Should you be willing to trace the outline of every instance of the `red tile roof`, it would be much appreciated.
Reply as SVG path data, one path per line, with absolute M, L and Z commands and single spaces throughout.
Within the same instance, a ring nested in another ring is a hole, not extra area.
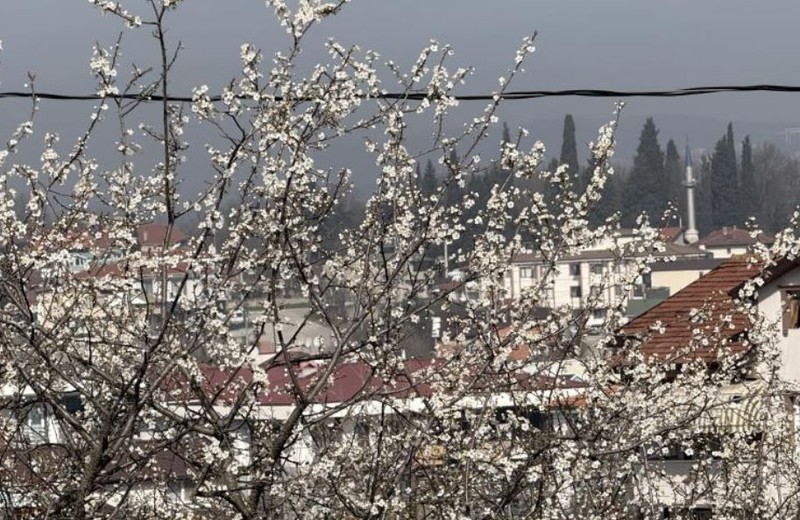
M 735 255 L 677 293 L 632 320 L 619 330 L 622 337 L 642 339 L 641 348 L 645 358 L 670 362 L 701 361 L 709 362 L 717 359 L 720 347 L 725 345 L 735 352 L 745 352 L 749 347 L 746 338 L 750 323 L 749 318 L 737 306 L 735 300 L 739 295 L 739 289 L 749 280 L 761 275 L 764 283 L 768 283 L 800 266 L 800 259 L 778 259 L 764 266 L 751 255 Z M 706 342 L 696 340 L 696 336 L 706 338 Z M 662 330 L 658 332 L 658 324 Z
M 133 271 L 125 261 L 116 261 L 114 262 L 99 264 L 83 271 L 76 272 L 72 276 L 76 279 L 94 279 L 107 277 L 112 278 L 118 278 L 129 277 L 135 279 L 143 278 L 145 279 L 154 278 L 162 275 L 162 269 L 151 269 L 137 272 Z M 165 266 L 166 274 L 171 277 L 184 275 L 189 271 L 191 266 L 190 262 L 182 261 L 175 264 Z
M 381 374 L 370 364 L 363 362 L 345 362 L 337 365 L 332 371 L 322 391 L 313 402 L 320 403 L 337 403 L 374 398 L 410 398 L 422 396 L 430 397 L 434 391 L 432 381 L 442 379 L 433 374 L 439 373 L 452 375 L 452 369 L 447 366 L 449 362 L 442 358 L 406 360 L 400 369 L 389 374 Z M 295 360 L 290 365 L 270 366 L 266 363 L 266 385 L 259 391 L 258 400 L 261 405 L 296 405 L 299 401 L 298 391 L 306 392 L 315 386 L 328 367 L 328 361 Z M 471 392 L 477 394 L 511 390 L 534 391 L 584 387 L 583 383 L 563 378 L 550 377 L 539 374 L 528 374 L 520 370 L 508 372 L 489 372 L 477 369 L 465 370 L 462 376 Z M 224 401 L 231 399 L 253 383 L 253 372 L 247 368 L 218 367 L 206 365 L 201 367 L 204 393 Z M 173 397 L 189 400 L 196 398 L 195 390 L 189 390 L 181 376 L 176 376 L 169 385 L 173 390 Z M 181 389 L 187 390 L 187 395 L 182 395 Z
M 151 223 L 139 226 L 136 231 L 138 241 L 141 246 L 161 246 L 165 244 L 169 229 L 167 224 Z M 168 245 L 180 243 L 186 239 L 185 233 L 179 228 L 174 226 L 169 234 L 170 238 Z
M 692 246 L 678 244 L 670 242 L 663 242 L 664 250 L 659 252 L 654 249 L 633 253 L 627 256 L 631 258 L 645 256 L 652 256 L 658 259 L 669 258 L 674 256 L 680 258 L 703 258 L 708 257 L 710 253 Z M 558 260 L 566 262 L 600 260 L 607 260 L 616 258 L 617 254 L 609 249 L 594 249 L 590 250 L 584 250 L 572 255 L 567 255 L 563 256 Z M 540 263 L 544 262 L 543 257 L 537 253 L 517 253 L 512 260 L 512 264 L 536 263 Z
M 739 228 L 735 227 L 724 227 L 721 229 L 713 231 L 701 239 L 697 244 L 709 247 L 744 246 L 752 245 L 758 242 L 770 244 L 774 241 L 774 237 L 763 233 L 758 235 L 757 239 L 750 236 L 750 232 Z
M 675 242 L 683 233 L 683 228 L 675 226 L 673 227 L 665 227 L 658 230 L 663 240 L 667 242 Z
M 743 339 L 749 324 L 748 317 L 738 310 L 735 301 L 739 288 L 748 280 L 760 274 L 761 270 L 748 256 L 735 256 L 667 299 L 629 322 L 619 331 L 625 336 L 643 338 L 641 348 L 645 358 L 677 362 L 691 360 L 712 361 L 717 358 L 720 346 L 727 345 L 734 351 L 745 351 L 747 346 Z M 694 338 L 700 335 L 709 339 L 705 344 Z M 663 331 L 653 331 L 660 324 Z

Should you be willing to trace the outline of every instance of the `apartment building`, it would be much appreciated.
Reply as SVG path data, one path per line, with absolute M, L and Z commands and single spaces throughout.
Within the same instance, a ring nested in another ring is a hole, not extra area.
M 597 246 L 574 255 L 561 258 L 556 262 L 554 268 L 535 253 L 521 254 L 515 257 L 505 279 L 506 294 L 511 298 L 519 297 L 525 290 L 546 280 L 544 306 L 556 307 L 564 305 L 569 305 L 576 309 L 592 307 L 591 324 L 602 323 L 605 316 L 605 309 L 616 302 L 625 290 L 622 281 L 630 276 L 636 266 L 635 257 L 620 258 L 610 249 Z M 699 260 L 707 258 L 710 254 L 693 247 L 670 243 L 666 243 L 663 251 L 651 253 L 655 261 L 654 266 L 672 264 L 666 260 Z M 649 277 L 645 276 L 639 279 L 637 284 L 627 296 L 633 298 L 645 298 L 645 289 L 654 286 Z

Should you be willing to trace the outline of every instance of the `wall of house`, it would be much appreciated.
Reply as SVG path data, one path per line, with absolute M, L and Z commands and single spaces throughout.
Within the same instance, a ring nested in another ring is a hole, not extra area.
M 748 250 L 746 246 L 724 246 L 720 247 L 705 247 L 704 249 L 712 253 L 713 258 L 728 258 L 734 255 L 743 254 L 747 253 Z
M 189 277 L 183 287 L 181 296 L 187 305 L 194 303 L 198 297 L 202 296 L 203 290 L 203 285 L 201 281 Z M 183 281 L 183 274 L 177 276 L 171 275 L 167 281 L 167 290 L 166 292 L 168 300 L 173 300 L 177 294 Z M 162 281 L 159 277 L 152 277 L 152 290 L 154 295 L 160 296 Z
M 542 304 L 551 306 L 572 305 L 576 307 L 582 307 L 588 298 L 592 287 L 603 285 L 603 291 L 599 299 L 599 306 L 606 306 L 616 298 L 618 290 L 614 287 L 616 276 L 611 276 L 608 280 L 604 280 L 603 276 L 611 271 L 614 267 L 611 261 L 604 259 L 592 260 L 568 261 L 558 262 L 557 273 L 553 278 L 551 288 L 543 297 Z M 505 278 L 505 287 L 509 297 L 517 297 L 526 289 L 538 283 L 544 267 L 533 263 L 513 265 Z
M 668 287 L 670 295 L 673 295 L 708 272 L 709 269 L 701 270 L 683 270 L 653 271 L 651 274 L 651 287 Z
M 800 291 L 800 269 L 794 269 L 763 287 L 759 292 L 759 309 L 765 317 L 775 328 L 778 340 L 778 345 L 781 355 L 781 379 L 800 383 L 800 328 L 788 328 L 784 336 L 783 331 L 783 304 L 781 287 L 797 287 Z

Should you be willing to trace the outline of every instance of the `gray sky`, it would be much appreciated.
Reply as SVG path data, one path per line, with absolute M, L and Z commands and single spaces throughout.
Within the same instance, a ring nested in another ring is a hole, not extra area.
M 800 84 L 800 62 L 795 54 L 800 45 L 800 3 L 796 0 L 767 0 L 760 2 L 737 0 L 353 0 L 346 11 L 316 33 L 307 49 L 313 53 L 328 36 L 347 44 L 358 43 L 400 63 L 409 64 L 429 37 L 452 45 L 456 51 L 454 64 L 473 64 L 478 70 L 464 92 L 482 92 L 493 88 L 512 60 L 514 51 L 523 36 L 538 30 L 537 51 L 515 89 L 585 88 L 647 89 L 719 84 L 779 83 Z M 28 70 L 36 74 L 39 91 L 80 92 L 92 89 L 87 64 L 93 42 L 112 44 L 121 27 L 115 18 L 101 15 L 83 0 L 1 0 L 0 5 L 0 35 L 5 49 L 0 58 L 0 89 L 19 89 Z M 187 0 L 173 18 L 170 37 L 186 46 L 172 88 L 177 93 L 188 93 L 193 85 L 208 83 L 213 89 L 229 80 L 238 66 L 239 45 L 248 40 L 268 53 L 281 47 L 282 35 L 262 0 Z M 624 135 L 636 136 L 643 115 L 650 114 L 670 120 L 661 137 L 683 139 L 684 134 L 699 133 L 698 141 L 710 140 L 697 126 L 719 127 L 714 135 L 723 133 L 722 123 L 731 119 L 746 132 L 761 132 L 764 139 L 786 126 L 800 126 L 800 94 L 728 94 L 666 100 L 630 99 L 623 118 Z M 581 137 L 590 138 L 589 127 L 610 115 L 613 100 L 562 98 L 519 102 L 509 105 L 501 115 L 512 123 L 540 128 L 546 138 L 560 133 L 557 123 L 567 111 L 575 114 Z M 154 42 L 142 32 L 126 34 L 127 45 L 123 61 L 142 65 L 156 57 Z M 81 106 L 56 108 L 46 103 L 42 109 L 56 125 L 72 125 Z M 7 116 L 22 112 L 19 102 L 4 102 L 3 111 Z M 144 8 L 142 0 L 127 0 L 132 10 Z M 631 150 L 636 143 L 624 143 L 622 149 Z
M 783 82 L 800 84 L 800 67 L 795 54 L 800 45 L 800 2 L 793 0 L 744 1 L 740 0 L 571 0 L 567 1 L 505 0 L 354 0 L 345 12 L 324 28 L 323 37 L 332 36 L 346 43 L 361 43 L 399 61 L 410 61 L 429 37 L 455 46 L 457 62 L 474 64 L 478 70 L 470 88 L 480 89 L 490 86 L 511 60 L 514 48 L 524 35 L 539 31 L 538 51 L 520 88 L 564 88 L 585 87 L 650 88 L 719 83 Z M 0 4 L 0 33 L 5 45 L 0 73 L 6 88 L 19 86 L 27 69 L 36 72 L 41 88 L 76 89 L 85 84 L 88 54 L 94 40 L 111 43 L 120 25 L 111 17 L 102 17 L 83 0 L 3 0 Z M 226 80 L 236 65 L 239 44 L 248 40 L 268 51 L 282 40 L 262 0 L 187 0 L 174 18 L 173 39 L 183 41 L 187 48 L 183 61 L 186 85 Z M 792 95 L 731 97 L 727 96 L 655 103 L 636 100 L 630 110 L 678 111 L 722 117 L 793 120 L 800 116 L 800 105 Z M 588 110 L 589 103 L 561 100 L 556 103 L 535 103 L 546 107 L 546 114 L 563 114 L 564 110 Z M 131 7 L 141 7 L 142 0 L 127 0 Z M 141 47 L 128 55 L 147 55 Z

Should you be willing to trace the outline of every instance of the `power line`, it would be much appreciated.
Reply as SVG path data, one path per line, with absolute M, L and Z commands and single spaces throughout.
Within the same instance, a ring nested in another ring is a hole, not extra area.
M 764 92 L 795 93 L 800 92 L 800 86 L 769 84 L 718 86 L 692 87 L 670 90 L 625 90 L 591 89 L 541 90 L 510 91 L 502 94 L 473 94 L 455 95 L 450 97 L 462 101 L 489 101 L 498 96 L 505 100 L 523 100 L 550 97 L 588 97 L 611 98 L 654 97 L 679 97 L 738 92 Z M 13 91 L 0 92 L 0 99 L 10 99 L 14 98 L 62 101 L 90 101 L 109 100 L 153 102 L 163 102 L 165 98 L 157 94 L 146 95 L 138 94 L 112 94 L 106 95 L 94 94 L 76 95 L 45 92 Z M 371 98 L 419 101 L 430 97 L 427 92 L 405 92 L 403 93 L 384 93 Z M 192 102 L 192 96 L 167 96 L 166 100 L 173 102 Z M 207 97 L 212 102 L 220 102 L 223 98 L 219 95 Z M 293 98 L 297 101 L 312 101 L 317 98 Z M 276 96 L 270 99 L 277 101 L 284 101 L 284 96 Z

